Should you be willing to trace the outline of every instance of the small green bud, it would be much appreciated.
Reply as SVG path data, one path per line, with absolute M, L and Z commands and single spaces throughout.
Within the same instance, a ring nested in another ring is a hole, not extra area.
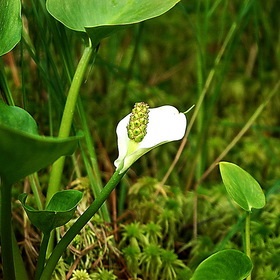
M 138 102 L 140 103 L 135 103 L 135 104 L 130 117 L 129 123 L 127 126 L 127 130 L 129 139 L 133 140 L 138 143 L 142 141 L 147 133 L 147 129 L 148 119 L 149 108 L 148 104 L 147 104 L 143 102 Z

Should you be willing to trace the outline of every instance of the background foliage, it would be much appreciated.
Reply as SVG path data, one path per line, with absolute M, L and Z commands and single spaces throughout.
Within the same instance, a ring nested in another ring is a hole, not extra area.
M 97 253 L 104 256 L 101 267 L 110 268 L 118 276 L 124 267 L 126 276 L 132 274 L 128 259 L 124 262 L 131 241 L 125 240 L 125 224 L 138 223 L 140 232 L 147 236 L 146 226 L 153 223 L 158 225 L 153 242 L 162 250 L 168 250 L 177 253 L 174 258 L 183 261 L 173 263 L 177 274 L 189 272 L 186 266 L 193 270 L 204 258 L 218 249 L 229 248 L 242 250 L 242 238 L 241 225 L 244 219 L 237 208 L 228 199 L 217 168 L 200 180 L 206 170 L 224 150 L 261 104 L 267 100 L 269 94 L 279 81 L 280 51 L 278 1 L 203 1 L 183 0 L 173 9 L 164 15 L 121 31 L 102 41 L 94 65 L 90 68 L 80 94 L 95 147 L 102 181 L 106 182 L 114 170 L 113 163 L 117 156 L 115 128 L 119 120 L 129 112 L 135 102 L 145 101 L 152 107 L 168 104 L 174 105 L 183 112 L 193 104 L 197 104 L 204 92 L 205 96 L 189 135 L 187 143 L 174 170 L 164 183 L 169 186 L 160 186 L 178 150 L 180 143 L 172 143 L 152 151 L 133 166 L 116 191 L 117 205 L 113 205 L 114 199 L 110 200 L 111 211 L 117 210 L 117 221 L 113 226 L 120 244 L 111 244 L 119 253 L 112 249 L 116 263 L 112 264 L 102 246 Z M 48 14 L 42 1 L 29 1 L 22 2 L 23 36 L 19 45 L 4 57 L 3 64 L 14 100 L 17 105 L 26 109 L 38 122 L 40 135 L 57 135 L 65 99 L 74 70 L 83 48 L 79 34 L 67 29 Z M 252 218 L 252 257 L 255 264 L 253 279 L 277 279 L 280 248 L 279 224 L 280 154 L 280 115 L 279 111 L 280 99 L 278 92 L 268 104 L 254 123 L 223 159 L 236 163 L 249 172 L 256 178 L 266 193 L 267 205 L 263 210 L 254 211 Z M 68 158 L 63 180 L 64 185 L 68 187 L 72 185 L 88 189 L 87 172 L 79 150 L 73 159 Z M 18 204 L 14 202 L 14 216 L 18 221 L 18 235 L 24 239 L 23 250 L 32 272 L 35 258 L 33 248 L 39 245 L 38 233 L 28 225 L 22 231 L 23 220 Z M 145 266 L 146 245 L 140 244 L 139 248 L 142 259 L 139 265 L 143 277 L 148 277 L 149 267 Z M 40 184 L 45 194 L 47 186 L 47 169 L 40 172 Z M 23 181 L 14 190 L 14 200 L 23 189 L 28 190 L 28 181 Z M 81 128 L 80 120 L 76 117 L 74 127 L 75 132 Z M 193 221 L 197 224 L 197 239 L 193 238 Z M 97 221 L 96 235 L 105 229 Z M 61 269 L 69 265 L 68 256 Z M 81 269 L 89 267 L 82 263 Z M 170 192 L 171 198 L 164 196 Z M 193 111 L 187 117 L 191 119 Z M 221 59 L 216 59 L 223 52 Z M 88 201 L 93 198 L 89 194 Z M 197 194 L 197 208 L 195 200 Z

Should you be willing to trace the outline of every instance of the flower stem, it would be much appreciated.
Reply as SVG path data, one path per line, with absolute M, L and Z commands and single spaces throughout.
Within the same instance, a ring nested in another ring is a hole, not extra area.
M 1 249 L 2 259 L 3 273 L 4 279 L 15 280 L 15 274 L 13 256 L 12 233 L 12 229 L 11 220 L 12 216 L 11 207 L 11 186 L 4 183 L 0 177 L 1 199 Z
M 62 118 L 59 132 L 58 137 L 63 138 L 68 137 L 70 133 L 72 123 L 75 109 L 80 88 L 89 62 L 92 55 L 93 50 L 92 46 L 85 47 L 85 49 L 82 57 L 78 65 L 70 87 L 63 114 Z M 63 169 L 65 160 L 65 157 L 61 157 L 53 164 L 52 171 L 50 175 L 47 197 L 46 202 L 50 201 L 51 197 L 58 191 L 59 191 L 62 174 Z
M 245 226 L 245 252 L 248 257 L 251 258 L 251 252 L 250 235 L 250 213 L 248 210 L 247 212 Z M 250 280 L 251 280 L 251 274 L 245 279 Z
M 99 195 L 87 209 L 78 219 L 66 233 L 59 242 L 54 249 L 45 267 L 41 276 L 40 280 L 49 280 L 52 274 L 59 259 L 67 247 L 71 242 L 74 238 L 104 203 L 118 183 L 119 183 L 125 172 L 121 173 L 115 172 L 111 178 L 106 185 L 99 194 Z

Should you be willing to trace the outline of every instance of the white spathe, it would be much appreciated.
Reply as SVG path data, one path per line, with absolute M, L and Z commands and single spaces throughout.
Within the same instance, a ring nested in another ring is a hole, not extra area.
M 156 108 L 149 109 L 149 121 L 147 125 L 147 133 L 142 141 L 138 143 L 128 138 L 127 127 L 131 113 L 125 117 L 118 123 L 116 131 L 117 132 L 118 142 L 119 157 L 114 163 L 119 173 L 123 173 L 138 159 L 143 155 L 152 149 L 162 144 L 173 141 L 182 139 L 185 133 L 187 123 L 186 116 L 178 111 L 175 107 L 167 105 Z

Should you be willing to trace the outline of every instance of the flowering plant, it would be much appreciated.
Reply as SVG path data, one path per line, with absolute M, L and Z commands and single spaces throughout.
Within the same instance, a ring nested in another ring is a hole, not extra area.
M 118 123 L 116 133 L 117 131 L 119 155 L 118 158 L 114 163 L 119 173 L 123 173 L 138 159 L 143 155 L 152 149 L 162 144 L 173 141 L 182 139 L 185 133 L 187 123 L 186 116 L 178 111 L 175 107 L 167 105 L 155 108 L 149 109 L 149 106 L 143 102 L 136 103 L 131 113 L 126 116 Z

